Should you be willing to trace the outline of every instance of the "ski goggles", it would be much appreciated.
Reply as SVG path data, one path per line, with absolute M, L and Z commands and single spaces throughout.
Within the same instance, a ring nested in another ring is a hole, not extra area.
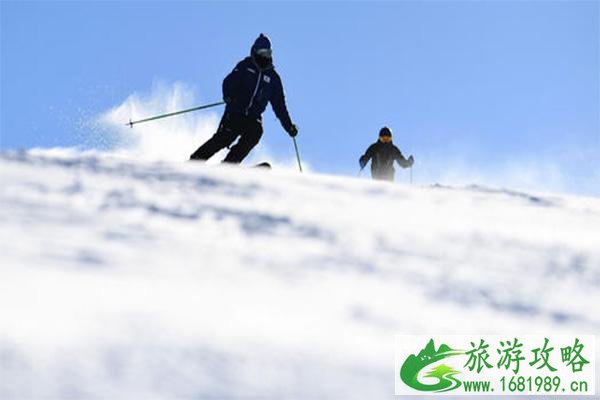
M 384 143 L 388 143 L 392 141 L 392 136 L 382 135 L 383 136 L 379 136 L 379 140 Z
M 272 50 L 270 49 L 257 49 L 256 52 L 256 54 L 262 57 L 269 58 L 273 57 L 272 56 Z

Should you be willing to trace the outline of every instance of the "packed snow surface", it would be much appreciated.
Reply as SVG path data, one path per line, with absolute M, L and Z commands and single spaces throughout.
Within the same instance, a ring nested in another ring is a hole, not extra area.
M 21 399 L 330 398 L 365 399 L 394 397 L 394 335 L 420 333 L 450 334 L 505 333 L 600 333 L 600 198 L 526 193 L 481 187 L 420 187 L 274 170 L 269 171 L 186 163 L 143 162 L 97 154 L 34 152 L 4 152 L 0 157 L 0 399 Z

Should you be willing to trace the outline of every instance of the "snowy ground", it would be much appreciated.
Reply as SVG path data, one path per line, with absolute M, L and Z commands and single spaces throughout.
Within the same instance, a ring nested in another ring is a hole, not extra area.
M 368 399 L 393 398 L 394 333 L 600 333 L 600 199 L 554 195 L 538 195 L 485 188 L 414 187 L 299 173 L 214 167 L 195 164 L 141 162 L 98 155 L 35 153 L 1 153 L 0 158 L 0 399 L 22 399 L 327 398 Z

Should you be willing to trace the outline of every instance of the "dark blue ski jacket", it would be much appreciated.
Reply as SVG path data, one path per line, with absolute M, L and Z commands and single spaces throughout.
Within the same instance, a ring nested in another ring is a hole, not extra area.
M 227 103 L 226 112 L 241 114 L 254 118 L 261 122 L 261 117 L 269 101 L 277 117 L 286 131 L 289 131 L 292 123 L 286 107 L 285 98 L 283 87 L 280 77 L 272 65 L 261 70 L 251 57 L 248 57 L 237 64 L 233 71 L 223 80 L 223 98 Z

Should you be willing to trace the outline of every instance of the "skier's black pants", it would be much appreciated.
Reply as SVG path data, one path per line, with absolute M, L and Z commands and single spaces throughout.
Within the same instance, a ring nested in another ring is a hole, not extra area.
M 243 115 L 237 114 L 226 113 L 222 118 L 217 132 L 206 142 L 195 151 L 190 157 L 191 160 L 206 160 L 222 149 L 229 146 L 239 137 L 238 141 L 230 150 L 223 162 L 234 163 L 240 163 L 248 154 L 259 141 L 263 132 L 262 125 L 259 121 Z
M 394 169 L 390 169 L 392 170 L 373 170 L 371 171 L 373 179 L 378 180 L 394 181 L 395 172 Z

